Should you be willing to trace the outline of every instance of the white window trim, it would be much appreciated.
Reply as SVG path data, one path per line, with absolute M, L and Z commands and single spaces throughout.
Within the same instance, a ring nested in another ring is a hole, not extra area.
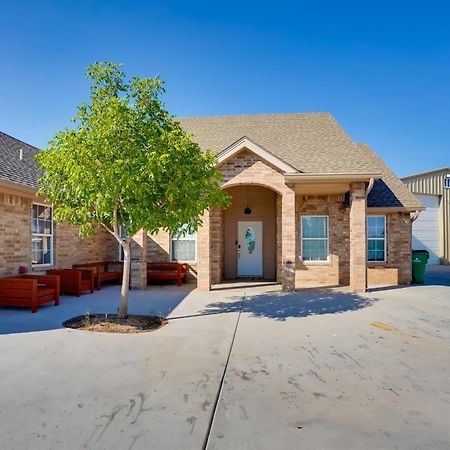
M 33 237 L 50 237 L 50 263 L 32 263 L 32 268 L 49 267 L 53 266 L 54 262 L 54 220 L 53 216 L 54 212 L 53 209 L 53 205 L 50 205 L 41 203 L 33 202 L 31 210 L 31 238 L 32 240 L 31 245 L 33 246 Z M 51 228 L 51 234 L 33 233 L 33 205 L 46 207 L 50 207 L 52 211 Z M 32 248 L 33 253 L 33 247 Z
M 173 251 L 172 253 L 173 241 L 174 239 L 172 234 L 169 235 L 170 239 L 169 240 L 169 250 L 170 262 L 192 263 L 197 263 L 197 232 L 195 232 L 194 235 L 194 243 L 195 241 L 194 250 L 194 259 L 192 260 L 179 260 L 173 259 Z M 191 239 L 187 239 L 185 240 L 189 240 Z
M 367 218 L 367 244 L 366 242 L 367 248 L 367 262 L 371 264 L 380 264 L 387 263 L 387 216 L 385 215 L 368 215 Z M 369 240 L 384 240 L 384 260 L 380 261 L 375 261 L 369 260 L 368 251 L 368 244 Z M 369 238 L 368 231 L 369 227 L 368 223 L 369 219 L 374 217 L 383 217 L 384 219 L 384 238 Z
M 311 264 L 312 265 L 319 265 L 323 264 L 328 265 L 330 262 L 330 249 L 329 251 L 330 244 L 329 240 L 330 240 L 329 228 L 330 224 L 329 215 L 321 215 L 305 214 L 300 216 L 300 252 L 299 259 L 307 265 Z M 326 218 L 327 228 L 327 238 L 303 238 L 302 221 L 303 217 L 317 217 Z M 327 258 L 324 260 L 303 260 L 303 240 L 327 240 L 327 245 L 326 249 L 327 253 Z

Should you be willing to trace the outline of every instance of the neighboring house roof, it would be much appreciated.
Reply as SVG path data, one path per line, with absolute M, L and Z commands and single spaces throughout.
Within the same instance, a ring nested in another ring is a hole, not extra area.
M 417 198 L 397 176 L 392 171 L 370 148 L 367 144 L 361 143 L 357 145 L 361 153 L 360 158 L 365 160 L 368 165 L 374 170 L 382 174 L 382 178 L 375 181 L 374 185 L 368 197 L 368 207 L 397 207 L 416 208 L 420 209 L 424 207 Z
M 421 178 L 424 176 L 433 174 L 438 173 L 444 173 L 442 174 L 450 173 L 450 168 L 448 167 L 441 167 L 443 168 L 434 169 L 426 171 L 405 176 L 400 179 L 404 180 L 408 180 L 414 178 Z
M 12 137 L 0 131 L 0 180 L 6 181 L 32 188 L 38 189 L 38 180 L 40 173 L 34 161 L 34 157 L 38 149 L 31 145 Z M 22 159 L 20 159 L 20 150 L 22 150 Z
M 438 195 L 442 196 L 444 195 L 448 195 L 447 190 L 449 187 L 450 169 L 449 167 L 437 168 L 439 169 L 430 170 L 404 177 L 401 179 L 413 194 Z
M 242 115 L 178 118 L 179 122 L 186 131 L 193 134 L 201 148 L 219 153 L 244 137 L 261 146 L 300 172 L 332 174 L 351 173 L 355 174 L 382 173 L 382 179 L 376 181 L 368 199 L 368 207 L 389 207 L 422 208 L 421 204 L 416 198 L 376 154 L 365 144 L 356 144 L 340 126 L 330 113 L 294 113 L 292 114 L 276 114 Z

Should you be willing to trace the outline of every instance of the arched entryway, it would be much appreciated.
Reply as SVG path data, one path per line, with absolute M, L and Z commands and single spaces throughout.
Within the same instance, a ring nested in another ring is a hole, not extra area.
M 256 185 L 237 185 L 225 189 L 231 198 L 231 204 L 227 209 L 215 214 L 212 225 L 215 230 L 216 255 L 219 255 L 219 268 L 214 273 L 215 283 L 225 280 L 246 279 L 260 279 L 274 282 L 277 278 L 278 242 L 281 231 L 277 222 L 277 204 L 280 205 L 280 196 L 272 189 Z

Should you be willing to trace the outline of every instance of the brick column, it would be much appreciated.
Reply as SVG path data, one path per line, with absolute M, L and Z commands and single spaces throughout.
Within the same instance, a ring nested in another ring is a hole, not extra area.
M 131 243 L 131 274 L 130 278 L 131 282 L 131 287 L 135 289 L 147 289 L 147 256 L 148 240 L 147 233 L 145 230 L 141 230 L 135 234 Z
M 367 244 L 366 229 L 367 213 L 366 200 L 365 183 L 361 182 L 356 182 L 351 184 L 350 189 L 350 213 L 349 217 L 350 223 L 350 288 L 355 292 L 366 292 L 367 288 Z
M 295 192 L 290 189 L 283 193 L 281 201 L 281 228 L 282 226 L 281 247 L 282 273 L 282 289 L 285 291 L 295 291 L 295 273 L 296 241 L 297 243 L 295 216 Z
M 211 258 L 210 235 L 210 214 L 207 210 L 204 214 L 202 218 L 203 223 L 202 227 L 198 229 L 197 234 L 197 286 L 199 290 L 208 291 L 211 289 Z
M 223 210 L 220 208 L 215 208 L 210 214 L 210 250 L 211 248 L 210 260 L 211 284 L 217 284 L 222 282 L 224 250 L 223 221 Z

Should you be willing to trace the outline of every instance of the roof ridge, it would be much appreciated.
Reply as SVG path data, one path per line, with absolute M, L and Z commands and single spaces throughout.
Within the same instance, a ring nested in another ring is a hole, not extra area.
M 280 116 L 278 117 L 293 116 L 320 115 L 327 115 L 332 116 L 331 112 L 323 111 L 318 111 L 316 112 L 299 112 L 277 113 L 257 113 L 229 114 L 220 115 L 222 114 L 213 115 L 209 115 L 189 116 L 180 117 L 174 116 L 175 120 L 180 119 L 182 120 L 187 119 L 194 119 L 217 118 L 231 118 L 257 117 Z
M 413 178 L 415 177 L 433 173 L 438 172 L 443 172 L 447 171 L 450 172 L 450 167 L 440 167 L 442 168 L 433 169 L 417 173 L 412 174 L 401 177 L 402 180 L 408 178 Z
M 0 130 L 0 134 L 5 136 L 13 140 L 13 141 L 17 141 L 22 143 L 37 150 L 39 150 L 39 148 L 34 146 L 34 145 L 28 143 L 11 135 Z

